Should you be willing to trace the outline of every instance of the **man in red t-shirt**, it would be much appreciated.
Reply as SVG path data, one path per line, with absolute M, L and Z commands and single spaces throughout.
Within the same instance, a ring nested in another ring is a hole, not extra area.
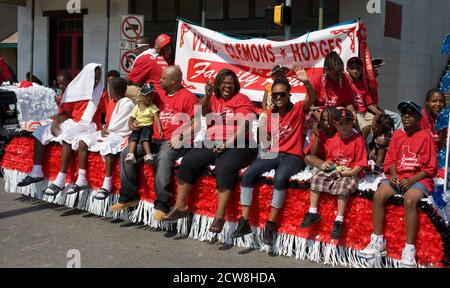
M 160 110 L 159 115 L 164 136 L 161 138 L 155 126 L 152 151 L 157 151 L 154 164 L 155 166 L 155 178 L 154 183 L 156 196 L 155 205 L 156 210 L 154 216 L 155 220 L 159 221 L 163 219 L 166 213 L 170 211 L 172 195 L 172 175 L 177 159 L 183 156 L 192 143 L 194 127 L 194 107 L 197 103 L 197 97 L 188 90 L 182 86 L 182 72 L 178 66 L 170 66 L 163 70 L 159 83 L 162 89 L 158 89 L 158 94 L 154 97 L 154 102 Z M 111 211 L 119 211 L 137 204 L 138 174 L 136 165 L 125 165 L 125 158 L 129 151 L 127 147 L 121 154 L 121 187 L 119 203 L 110 207 Z M 138 162 L 141 161 L 145 153 L 141 145 L 138 145 L 136 155 Z
M 310 158 L 315 158 L 312 162 L 316 163 L 320 171 L 311 178 L 311 185 L 310 206 L 309 210 L 305 215 L 303 221 L 300 225 L 301 228 L 306 228 L 321 220 L 318 211 L 319 196 L 323 192 L 337 196 L 338 210 L 331 234 L 331 239 L 339 239 L 343 231 L 344 223 L 344 215 L 346 206 L 349 196 L 357 190 L 358 180 L 364 168 L 368 166 L 365 141 L 361 136 L 353 131 L 353 126 L 354 116 L 352 112 L 343 108 L 334 118 L 334 124 L 338 132 L 333 137 L 329 138 L 323 143 L 319 143 L 325 153 L 325 159 L 323 160 L 311 155 Z
M 51 196 L 56 196 L 64 187 L 66 180 L 66 175 L 73 151 L 71 146 L 75 143 L 78 144 L 78 137 L 84 133 L 97 130 L 101 128 L 101 114 L 105 109 L 106 100 L 101 98 L 102 87 L 101 82 L 101 65 L 92 63 L 85 66 L 78 76 L 71 82 L 65 92 L 65 97 L 64 97 L 56 115 L 52 117 L 52 123 L 38 128 L 33 134 L 35 138 L 34 149 L 34 159 L 32 171 L 23 180 L 18 183 L 19 188 L 45 180 L 42 169 L 42 165 L 44 146 L 48 144 L 52 141 L 61 143 L 63 145 L 60 170 L 56 178 L 50 186 L 43 192 Z M 78 95 L 82 88 L 86 91 L 90 91 L 91 95 L 82 95 L 84 100 L 66 99 L 72 97 L 70 95 Z M 93 104 L 95 99 L 99 99 L 97 105 Z
M 137 48 L 135 51 L 137 57 L 134 61 L 131 71 L 128 75 L 129 88 L 126 96 L 135 99 L 138 95 L 137 88 L 136 86 L 152 82 L 155 86 L 159 86 L 159 81 L 163 70 L 170 65 L 173 65 L 174 51 L 170 37 L 165 34 L 160 34 L 155 40 L 155 44 L 154 48 L 150 48 L 150 40 L 146 37 L 139 38 L 136 42 Z
M 393 135 L 384 161 L 384 171 L 388 179 L 382 181 L 374 196 L 372 219 L 374 229 L 371 237 L 371 241 L 367 247 L 358 253 L 364 258 L 374 258 L 377 254 L 386 255 L 386 243 L 384 239 L 385 203 L 395 194 L 402 195 L 404 199 L 406 234 L 406 243 L 403 250 L 400 267 L 411 268 L 417 266 L 415 258 L 416 250 L 414 245 L 416 240 L 418 225 L 418 218 L 417 205 L 424 197 L 428 197 L 434 189 L 434 183 L 433 179 L 437 170 L 437 157 L 431 134 L 427 131 L 421 129 L 419 125 L 421 117 L 421 107 L 414 102 L 409 101 L 398 104 L 404 128 L 396 130 Z

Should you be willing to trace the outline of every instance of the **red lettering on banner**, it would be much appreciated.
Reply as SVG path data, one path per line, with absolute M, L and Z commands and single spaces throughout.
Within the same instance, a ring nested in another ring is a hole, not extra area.
M 301 61 L 300 49 L 299 48 L 297 44 L 290 44 L 290 45 L 292 52 L 292 53 L 294 57 L 294 62 Z
M 236 57 L 233 50 L 232 46 L 229 44 L 225 44 L 225 48 L 227 52 L 232 59 L 236 59 Z M 230 51 L 231 49 L 231 53 Z
M 275 63 L 275 55 L 273 51 L 272 46 L 273 45 L 269 44 L 267 46 L 267 52 L 272 56 L 269 59 L 269 61 L 273 63 L 274 61 Z
M 208 40 L 207 39 L 206 44 L 205 46 L 205 41 L 203 36 L 196 33 L 192 33 L 194 34 L 193 49 L 193 51 L 196 51 L 204 53 L 217 53 L 217 51 L 213 44 L 212 45 L 212 41 Z
M 250 46 L 249 48 L 248 44 L 244 44 L 243 43 L 242 48 L 245 58 L 246 61 L 253 61 L 252 54 L 251 56 Z
M 267 62 L 269 61 L 266 49 L 264 45 L 258 45 L 258 49 L 260 57 L 262 62 Z
M 304 59 L 304 61 L 309 61 L 310 59 L 310 54 L 308 49 L 306 43 L 301 43 L 300 46 L 301 53 Z
M 261 58 L 259 54 L 258 49 L 256 45 L 257 44 L 252 44 L 251 47 L 251 52 L 255 61 L 259 62 Z
M 342 40 L 341 38 L 337 38 L 336 41 L 336 45 L 339 50 L 338 54 L 341 55 L 342 51 L 342 47 L 341 46 Z
M 238 59 L 243 60 L 244 60 L 242 56 L 241 44 L 236 44 L 236 49 L 238 53 L 238 57 L 239 55 Z
M 327 49 L 328 50 L 324 50 L 324 46 L 328 45 L 327 44 L 326 41 L 322 40 L 321 40 L 319 45 L 320 47 L 320 51 L 322 55 L 326 55 L 331 51 Z
M 314 42 L 310 42 L 309 45 L 310 45 L 311 55 L 312 59 L 316 61 L 317 60 L 318 60 L 320 56 L 319 53 L 319 49 L 316 43 Z
M 329 39 L 328 42 L 329 48 L 330 50 L 328 51 L 333 51 L 335 47 L 334 46 L 334 39 Z

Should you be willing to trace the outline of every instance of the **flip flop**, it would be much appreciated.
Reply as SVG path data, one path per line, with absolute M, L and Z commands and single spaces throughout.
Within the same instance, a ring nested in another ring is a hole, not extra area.
M 55 196 L 60 192 L 61 192 L 63 188 L 61 188 L 56 185 L 52 183 L 43 191 L 43 193 L 49 196 Z
M 95 194 L 94 199 L 99 200 L 103 200 L 107 198 L 110 193 L 109 191 L 104 188 L 102 188 Z
M 73 184 L 67 191 L 67 195 L 69 195 L 74 194 L 87 189 L 91 186 L 87 185 L 80 186 L 76 184 Z
M 222 218 L 214 218 L 214 220 L 209 229 L 209 232 L 215 233 L 219 234 L 218 233 L 222 232 L 224 224 L 225 224 L 225 220 Z
M 36 183 L 40 182 L 46 179 L 43 177 L 32 177 L 27 175 L 27 176 L 16 185 L 19 187 L 23 187 Z

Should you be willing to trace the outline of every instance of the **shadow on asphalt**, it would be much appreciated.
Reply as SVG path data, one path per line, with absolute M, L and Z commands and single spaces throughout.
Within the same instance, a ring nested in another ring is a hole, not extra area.
M 52 203 L 37 203 L 37 205 L 30 207 L 12 210 L 7 211 L 3 212 L 0 213 L 0 219 L 8 218 L 30 213 L 40 211 L 40 210 L 51 209 L 57 207 L 57 205 Z
M 71 209 L 65 212 L 60 215 L 62 217 L 66 217 L 71 216 L 80 215 L 84 213 L 84 211 L 77 209 Z
M 243 250 L 239 252 L 238 253 L 238 254 L 243 255 L 251 253 L 257 250 L 253 248 L 249 248 L 244 250 Z

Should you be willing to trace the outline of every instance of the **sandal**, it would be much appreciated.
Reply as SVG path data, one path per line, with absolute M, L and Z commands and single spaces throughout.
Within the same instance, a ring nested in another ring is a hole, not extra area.
M 77 193 L 83 190 L 85 190 L 89 188 L 89 185 L 86 185 L 80 186 L 76 184 L 73 184 L 67 191 L 67 195 L 69 195 Z
M 27 175 L 27 176 L 16 185 L 19 187 L 23 187 L 36 183 L 40 182 L 46 179 L 43 177 L 32 177 Z
M 214 218 L 214 220 L 209 229 L 209 232 L 215 233 L 219 233 L 222 232 L 224 224 L 225 224 L 225 220 L 222 218 Z
M 104 188 L 100 188 L 102 189 L 98 190 L 94 197 L 94 199 L 99 200 L 103 200 L 107 198 L 109 196 L 110 192 Z
M 52 183 L 43 191 L 43 193 L 49 196 L 55 196 L 60 192 L 61 192 L 63 188 L 61 188 L 56 185 Z
M 170 212 L 165 215 L 163 221 L 173 221 L 181 218 L 185 218 L 188 217 L 189 213 L 189 210 L 182 211 L 175 208 L 173 208 Z

